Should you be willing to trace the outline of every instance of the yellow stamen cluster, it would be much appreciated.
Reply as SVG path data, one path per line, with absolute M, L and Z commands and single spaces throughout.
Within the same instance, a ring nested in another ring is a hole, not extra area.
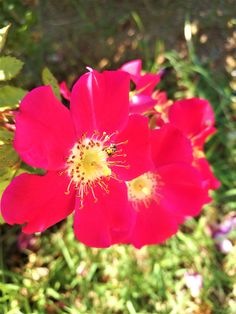
M 67 161 L 67 167 L 66 171 L 71 179 L 66 192 L 68 195 L 72 184 L 78 191 L 78 196 L 81 200 L 81 206 L 83 206 L 83 201 L 84 197 L 90 190 L 96 202 L 97 199 L 94 192 L 94 188 L 97 184 L 108 193 L 109 192 L 105 180 L 109 180 L 111 177 L 117 179 L 111 168 L 112 166 L 127 167 L 124 160 L 117 160 L 119 159 L 112 160 L 112 157 L 125 157 L 126 155 L 122 153 L 122 149 L 116 148 L 121 144 L 127 143 L 126 142 L 114 144 L 111 139 L 116 133 L 109 135 L 107 135 L 105 131 L 101 136 L 98 132 L 94 132 L 92 136 L 88 138 L 85 133 L 80 140 L 73 146 L 71 153 Z
M 134 207 L 137 209 L 140 204 L 144 204 L 146 208 L 150 205 L 151 201 L 158 201 L 158 188 L 161 184 L 158 175 L 155 174 L 151 172 L 148 172 L 128 182 L 127 183 L 129 200 L 133 203 Z
M 73 180 L 75 184 L 79 183 L 81 180 L 85 184 L 89 184 L 89 182 L 94 181 L 99 178 L 104 176 L 105 177 L 111 175 L 111 171 L 107 164 L 107 160 L 108 156 L 105 150 L 103 150 L 102 143 L 98 141 L 88 140 L 90 139 L 85 139 L 82 143 L 74 146 L 72 150 L 72 153 L 67 162 L 69 165 L 68 169 L 68 173 Z

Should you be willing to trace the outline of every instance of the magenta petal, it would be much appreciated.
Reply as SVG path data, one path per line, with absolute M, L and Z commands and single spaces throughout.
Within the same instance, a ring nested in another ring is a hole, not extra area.
M 85 132 L 91 133 L 95 130 L 110 133 L 121 129 L 127 124 L 129 105 L 129 94 L 130 82 L 129 75 L 122 71 L 106 71 L 102 73 L 95 71 L 84 74 L 77 82 L 72 89 L 71 102 L 71 110 L 78 136 Z
M 70 101 L 71 95 L 71 93 L 65 81 L 64 81 L 62 82 L 61 82 L 59 86 L 60 88 L 60 92 L 63 97 L 67 100 Z
M 194 162 L 194 164 L 200 172 L 203 178 L 204 185 L 209 189 L 217 189 L 219 188 L 221 184 L 219 180 L 215 177 L 213 172 L 206 158 L 196 158 Z
M 137 113 L 137 114 L 146 112 L 148 110 L 153 108 L 157 101 L 151 98 L 153 97 L 141 94 L 137 94 L 133 96 L 130 101 L 130 112 L 133 113 Z
M 136 89 L 137 91 L 141 91 L 142 94 L 147 95 L 152 95 L 152 93 L 157 84 L 160 82 L 160 78 L 161 78 L 160 74 L 157 74 L 147 73 L 134 80 L 136 84 Z
M 65 195 L 69 182 L 69 178 L 65 175 L 60 176 L 57 172 L 48 172 L 46 175 L 42 176 L 30 174 L 22 174 L 14 178 L 3 194 L 1 202 L 1 211 L 5 221 L 10 224 L 25 224 L 22 230 L 26 233 L 30 233 L 41 232 L 67 217 L 74 210 L 74 193 L 67 195 Z
M 170 107 L 169 114 L 169 118 L 170 122 L 180 129 L 185 135 L 192 138 L 200 133 L 205 129 L 209 127 L 212 127 L 215 121 L 214 117 L 214 113 L 212 108 L 210 104 L 207 100 L 196 98 L 192 98 L 190 99 L 186 99 L 177 101 Z
M 85 198 L 83 208 L 80 208 L 80 200 L 78 199 L 74 220 L 74 230 L 77 238 L 86 245 L 93 247 L 100 247 L 98 248 L 108 247 L 113 244 L 122 242 L 123 239 L 129 234 L 134 222 L 135 214 L 132 209 L 128 206 L 127 193 L 127 188 L 125 184 L 112 179 L 106 182 L 108 186 L 109 193 L 108 194 L 98 186 L 93 189 L 97 199 L 96 203 L 91 192 Z
M 216 128 L 212 126 L 208 127 L 207 127 L 204 129 L 197 135 L 192 138 L 193 145 L 201 148 L 203 147 L 207 139 L 211 136 L 217 132 Z
M 191 163 L 193 159 L 192 152 L 192 148 L 191 143 L 177 128 L 170 124 L 165 124 L 159 129 L 153 130 L 151 133 L 151 137 L 152 157 L 154 162 L 157 167 L 162 165 L 174 163 L 179 162 L 184 162 Z
M 194 216 L 199 214 L 204 204 L 208 203 L 211 200 L 208 196 L 208 190 L 203 185 L 202 177 L 198 171 L 193 167 L 189 165 L 181 163 L 182 164 L 174 164 L 158 168 L 158 174 L 160 177 L 160 182 L 161 182 L 159 194 L 161 195 L 160 200 L 160 204 L 165 208 L 172 212 L 173 216 L 176 215 L 176 219 L 179 215 L 179 221 L 184 220 L 180 217 Z
M 122 153 L 127 154 L 124 158 L 126 161 L 125 165 L 128 165 L 128 168 L 121 167 L 115 166 L 114 171 L 118 176 L 118 178 L 125 180 L 130 180 L 152 169 L 153 169 L 153 164 L 151 159 L 149 138 L 150 132 L 148 126 L 148 120 L 146 117 L 139 115 L 132 115 L 129 117 L 129 121 L 125 129 L 120 133 L 118 135 L 116 139 L 116 143 L 128 141 L 127 143 L 119 146 L 122 150 Z
M 138 76 L 138 78 L 141 74 L 142 65 L 142 61 L 139 59 L 135 60 L 133 60 L 122 65 L 120 69 L 130 74 L 131 76 L 131 78 Z
M 72 120 L 68 109 L 60 103 L 54 95 L 50 86 L 43 86 L 34 89 L 24 97 L 20 105 L 20 110 L 16 117 L 16 129 L 14 142 L 14 146 L 22 159 L 27 163 L 34 167 L 43 168 L 49 170 L 63 169 L 65 163 L 65 159 L 68 154 L 68 152 L 75 140 L 75 135 Z
M 173 235 L 178 231 L 178 225 L 176 221 L 171 212 L 170 212 L 162 207 L 157 203 L 153 201 L 148 207 L 143 206 L 139 206 L 137 212 L 136 222 L 132 233 L 130 237 L 125 241 L 132 244 L 137 248 L 140 248 L 145 245 L 149 245 L 161 243 L 169 238 Z

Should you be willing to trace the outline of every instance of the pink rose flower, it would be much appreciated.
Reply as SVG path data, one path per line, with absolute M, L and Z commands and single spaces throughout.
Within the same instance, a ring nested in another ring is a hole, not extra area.
M 4 193 L 1 202 L 1 211 L 5 221 L 10 224 L 20 224 L 24 233 L 30 234 L 37 232 L 41 232 L 65 218 L 74 211 L 74 229 L 76 237 L 86 245 L 96 247 L 107 247 L 115 243 L 121 242 L 129 233 L 134 223 L 135 215 L 128 201 L 127 185 L 124 181 L 131 180 L 149 170 L 152 165 L 150 155 L 148 121 L 145 117 L 138 115 L 129 115 L 129 95 L 130 79 L 127 73 L 120 71 L 106 71 L 102 73 L 93 70 L 81 76 L 72 89 L 70 111 L 55 97 L 50 86 L 43 86 L 34 89 L 25 96 L 20 105 L 20 110 L 16 117 L 16 129 L 14 141 L 14 147 L 24 162 L 33 167 L 42 168 L 47 171 L 43 176 L 25 173 L 15 177 Z

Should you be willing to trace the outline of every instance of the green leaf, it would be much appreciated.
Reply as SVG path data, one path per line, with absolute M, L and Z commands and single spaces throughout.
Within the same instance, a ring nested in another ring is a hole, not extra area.
M 1 109 L 1 108 L 8 109 L 14 107 L 16 107 L 27 92 L 26 90 L 19 88 L 7 85 L 6 86 L 0 87 L 0 111 Z
M 9 29 L 11 25 L 12 24 L 9 24 L 5 27 L 0 29 L 0 53 L 4 47 L 8 33 Z
M 5 223 L 5 221 L 4 221 L 2 216 L 0 212 L 0 225 Z
M 13 140 L 14 134 L 14 133 L 2 127 L 0 127 L 0 145 L 7 144 L 11 144 Z
M 2 194 L 11 181 L 14 176 L 15 170 L 11 170 L 9 167 L 5 173 L 0 176 L 0 200 L 2 196 Z
M 13 167 L 19 162 L 19 158 L 16 152 L 13 148 L 12 145 L 6 144 L 0 146 L 0 155 L 1 153 L 0 160 L 0 175 L 4 173 L 6 168 Z
M 6 56 L 4 57 L 0 57 L 0 81 L 3 81 L 10 80 L 16 76 L 19 73 L 23 66 L 23 62 L 15 58 L 15 57 Z
M 13 147 L 13 139 L 14 133 L 6 129 L 2 128 L 0 128 L 0 177 L 5 174 L 8 170 L 8 168 L 14 168 L 19 161 L 19 157 Z
M 7 130 L 2 127 L 0 129 L 0 199 L 3 192 L 12 179 L 15 175 L 18 170 L 20 163 L 19 165 L 20 160 L 18 155 L 14 149 L 13 146 L 13 139 L 14 133 Z M 0 219 L 0 224 L 1 222 L 1 217 Z
M 61 100 L 60 89 L 59 90 L 59 85 L 57 80 L 50 70 L 46 67 L 45 67 L 42 72 L 42 80 L 44 85 L 49 85 L 51 86 L 56 97 L 60 100 Z

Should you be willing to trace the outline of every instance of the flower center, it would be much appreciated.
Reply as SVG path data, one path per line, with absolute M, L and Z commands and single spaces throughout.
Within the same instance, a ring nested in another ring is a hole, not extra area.
M 71 157 L 70 155 L 69 161 L 70 165 L 68 169 L 68 173 L 73 179 L 75 183 L 82 181 L 86 184 L 99 178 L 103 176 L 105 177 L 111 175 L 111 171 L 108 165 L 107 159 L 108 157 L 106 151 L 103 149 L 102 144 L 98 141 L 94 141 L 86 138 L 81 144 L 77 144 L 73 147 Z
M 110 139 L 118 132 L 108 135 L 104 131 L 101 136 L 99 132 L 94 132 L 92 136 L 88 138 L 85 133 L 80 140 L 75 144 L 71 150 L 71 154 L 67 160 L 67 167 L 66 171 L 71 179 L 67 189 L 66 193 L 69 194 L 72 183 L 78 191 L 78 196 L 81 200 L 81 206 L 83 206 L 83 201 L 85 194 L 86 196 L 91 189 L 95 202 L 97 199 L 94 192 L 95 185 L 99 185 L 104 190 L 108 193 L 108 189 L 105 179 L 109 181 L 110 177 L 117 179 L 111 168 L 112 166 L 121 167 L 128 167 L 125 163 L 124 157 L 126 157 L 122 149 L 118 149 L 119 145 L 127 143 L 128 142 L 115 143 Z M 121 161 L 119 158 L 116 157 L 121 157 Z M 114 156 L 116 160 L 113 160 Z
M 158 188 L 161 184 L 161 182 L 157 174 L 150 172 L 148 172 L 132 180 L 127 182 L 128 192 L 128 197 L 129 199 L 133 204 L 136 209 L 138 209 L 138 206 L 142 204 L 147 208 L 150 205 L 151 201 L 158 201 L 159 197 L 158 192 Z

